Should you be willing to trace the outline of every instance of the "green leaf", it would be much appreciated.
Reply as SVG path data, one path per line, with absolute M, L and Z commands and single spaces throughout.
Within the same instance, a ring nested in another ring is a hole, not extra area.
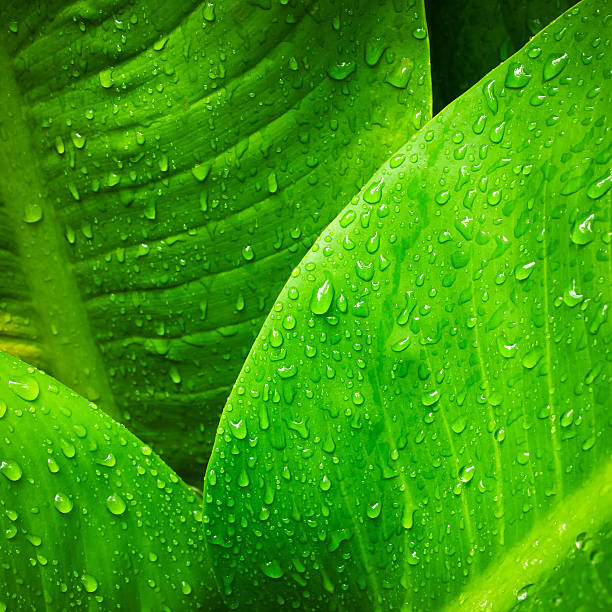
M 510 2 L 499 0 L 428 0 L 426 13 L 431 38 L 434 100 L 434 113 L 438 112 L 464 92 L 498 64 L 522 47 L 529 39 L 566 10 L 575 4 L 577 0 L 514 0 Z
M 129 610 L 211 609 L 218 605 L 215 582 L 210 572 L 202 527 L 201 500 L 143 443 L 93 405 L 47 375 L 6 354 L 0 353 L 0 580 L 0 610 L 62 610 L 70 608 L 110 610 L 122 606 Z
M 199 482 L 216 430 L 219 413 L 250 345 L 282 284 L 316 237 L 378 166 L 431 116 L 428 43 L 421 0 L 398 4 L 391 0 L 342 4 L 283 1 L 170 2 L 163 0 L 34 3 L 15 0 L 1 5 L 2 23 L 9 25 L 0 36 L 2 128 L 0 218 L 11 231 L 0 235 L 1 346 L 39 365 L 131 427 L 191 480 Z
M 610 252 L 611 188 L 609 105 L 612 87 L 606 59 L 609 3 L 585 0 L 549 27 L 429 123 L 398 152 L 326 230 L 291 276 L 262 328 L 225 407 L 206 477 L 204 523 L 227 602 L 264 607 L 273 605 L 355 609 L 507 609 L 546 584 L 565 566 L 564 579 L 571 580 L 573 565 L 564 561 L 581 538 L 609 531 L 612 507 L 610 426 L 612 351 Z

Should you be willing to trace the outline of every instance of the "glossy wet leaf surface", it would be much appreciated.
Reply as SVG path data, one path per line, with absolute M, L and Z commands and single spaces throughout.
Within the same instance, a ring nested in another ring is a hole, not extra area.
M 302 2 L 171 2 L 148 0 L 126 3 L 114 0 L 106 3 L 3 2 L 0 62 L 4 65 L 0 199 L 1 325 L 1 347 L 49 371 L 131 427 L 187 477 L 199 484 L 216 429 L 219 413 L 260 324 L 289 273 L 320 232 L 380 164 L 431 116 L 429 54 L 422 2 L 356 2 L 337 4 Z
M 433 120 L 394 156 L 328 228 L 293 273 L 267 319 L 226 405 L 206 478 L 204 524 L 228 604 L 264 608 L 274 605 L 330 609 L 476 609 L 482 606 L 572 609 L 577 600 L 609 607 L 609 531 L 612 502 L 609 421 L 612 357 L 610 261 L 611 168 L 609 43 L 609 3 L 589 0 L 572 9 Z M 602 554 L 576 553 L 586 539 Z M 573 572 L 587 579 L 567 587 Z
M 169 610 L 212 609 L 219 604 L 213 578 L 210 573 L 201 522 L 201 499 L 143 443 L 101 411 L 53 379 L 5 353 L 0 353 L 0 609 L 9 611 L 78 609 L 109 610 L 128 604 L 132 610 Z

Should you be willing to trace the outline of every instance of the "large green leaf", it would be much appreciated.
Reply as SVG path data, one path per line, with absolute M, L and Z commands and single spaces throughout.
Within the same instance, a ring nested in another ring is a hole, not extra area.
M 431 38 L 432 58 L 432 75 L 434 95 L 434 109 L 436 113 L 464 92 L 498 64 L 522 47 L 531 37 L 569 8 L 575 4 L 577 0 L 427 0 L 426 5 L 427 20 Z
M 421 0 L 329 3 L 282 1 L 171 2 L 164 0 L 32 3 L 15 0 L 2 3 L 1 65 L 2 145 L 0 153 L 0 244 L 1 346 L 38 364 L 130 426 L 187 477 L 199 481 L 216 429 L 219 413 L 251 343 L 283 282 L 318 234 L 380 164 L 431 115 L 428 47 Z
M 571 581 L 572 563 L 564 561 L 578 542 L 609 532 L 612 507 L 610 436 L 612 329 L 608 314 L 612 291 L 611 262 L 612 142 L 608 117 L 612 86 L 607 62 L 609 2 L 585 0 L 550 26 L 427 125 L 398 152 L 328 228 L 293 273 L 264 324 L 225 407 L 206 477 L 204 523 L 228 602 L 267 609 L 273 604 L 330 609 L 506 609 L 518 602 L 528 605 L 540 585 L 545 598 L 555 577 Z M 593 577 L 609 575 L 609 538 L 603 538 L 606 564 Z M 610 596 L 600 584 L 603 605 L 611 605 Z
M 0 353 L 0 558 L 0 610 L 12 612 L 30 610 L 63 610 L 68 609 L 111 610 L 119 606 L 131 610 L 166 610 L 211 609 L 218 605 L 217 592 L 209 567 L 201 523 L 201 500 L 144 444 L 94 406 L 53 379 L 5 353 Z

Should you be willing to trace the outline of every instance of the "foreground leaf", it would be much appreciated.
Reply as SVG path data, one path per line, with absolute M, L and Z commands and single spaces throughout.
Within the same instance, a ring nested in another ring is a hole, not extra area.
M 563 572 L 571 580 L 572 565 L 563 561 L 580 540 L 609 532 L 612 507 L 609 412 L 611 408 L 612 330 L 608 312 L 612 297 L 610 216 L 612 143 L 608 117 L 612 86 L 607 63 L 609 3 L 590 0 L 571 10 L 437 117 L 404 147 L 328 228 L 292 275 L 263 327 L 226 406 L 206 477 L 204 521 L 228 602 L 267 609 L 272 605 L 358 609 L 508 609 Z M 609 537 L 602 555 L 610 563 Z
M 379 165 L 431 115 L 428 49 L 422 1 L 341 3 L 224 1 L 210 2 L 151 0 L 74 3 L 57 1 L 38 4 L 16 0 L 3 4 L 0 60 L 5 72 L 0 89 L 3 144 L 0 151 L 0 220 L 11 232 L 0 236 L 1 347 L 36 363 L 131 427 L 187 477 L 199 484 L 223 404 L 261 322 L 290 271 L 325 226 Z
M 217 604 L 214 581 L 210 573 L 202 533 L 200 499 L 144 444 L 94 406 L 53 379 L 6 354 L 0 352 L 0 531 L 0 611 L 87 609 L 166 610 L 213 609 Z
M 477 82 L 488 72 L 519 49 L 534 35 L 574 4 L 577 0 L 428 0 L 427 5 L 427 21 L 431 38 L 432 60 L 432 73 L 434 96 L 434 113 L 438 112 Z

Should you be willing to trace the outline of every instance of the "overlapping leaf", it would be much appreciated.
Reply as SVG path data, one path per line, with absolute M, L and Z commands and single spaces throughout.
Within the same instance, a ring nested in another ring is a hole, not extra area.
M 198 483 L 216 430 L 219 412 L 264 316 L 292 268 L 339 208 L 389 155 L 431 115 L 428 48 L 422 1 L 340 2 L 170 2 L 154 0 L 69 3 L 56 0 L 38 5 L 16 0 L 2 5 L 2 62 L 5 68 L 0 91 L 3 109 L 0 199 L 1 328 L 3 348 L 38 364 L 130 426 L 184 474 Z
M 605 58 L 609 44 L 610 2 L 585 0 L 551 25 L 439 115 L 400 150 L 324 232 L 286 284 L 251 351 L 224 410 L 206 479 L 204 522 L 228 603 L 265 609 L 272 605 L 327 609 L 505 609 L 543 597 L 546 609 L 578 600 L 611 602 L 602 579 L 609 575 L 609 532 L 612 504 L 609 419 L 612 362 L 610 308 L 612 145 L 609 122 L 610 74 Z M 575 556 L 586 540 L 605 542 L 603 555 Z M 590 581 L 575 587 L 584 593 L 563 594 L 575 568 Z
M 168 610 L 213 609 L 220 604 L 210 568 L 201 526 L 201 500 L 144 444 L 103 413 L 53 379 L 12 357 L 0 352 L 0 576 L 0 611 L 83 609 L 110 610 L 124 605 L 134 610 Z

